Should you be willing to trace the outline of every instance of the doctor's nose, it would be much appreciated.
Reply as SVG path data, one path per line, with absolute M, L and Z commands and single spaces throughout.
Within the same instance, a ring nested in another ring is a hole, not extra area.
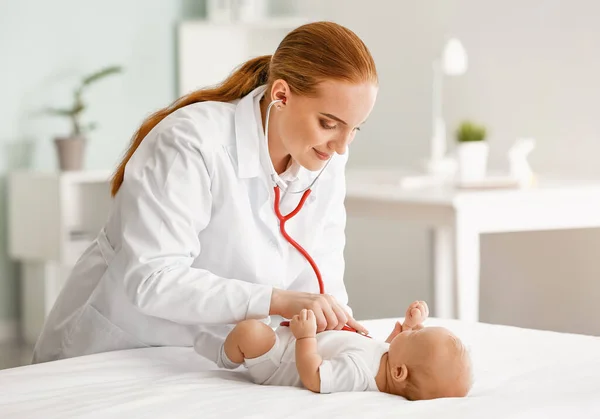
M 348 146 L 352 141 L 354 137 L 352 133 L 350 134 L 345 136 L 337 140 L 333 141 L 329 144 L 329 148 L 335 152 L 339 155 L 342 155 L 346 153 Z

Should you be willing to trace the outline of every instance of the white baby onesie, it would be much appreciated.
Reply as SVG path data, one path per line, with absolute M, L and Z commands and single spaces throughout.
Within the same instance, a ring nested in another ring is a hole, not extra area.
M 327 331 L 317 334 L 317 341 L 318 353 L 323 357 L 323 362 L 319 370 L 321 384 L 320 393 L 327 393 L 357 391 L 379 391 L 374 378 L 379 370 L 381 358 L 389 349 L 389 344 L 366 337 L 354 332 L 342 331 Z M 258 358 L 248 359 L 244 362 L 254 382 L 266 385 L 291 386 L 302 387 L 295 360 L 295 352 L 296 340 L 288 327 L 279 327 L 276 331 L 276 342 L 270 351 Z

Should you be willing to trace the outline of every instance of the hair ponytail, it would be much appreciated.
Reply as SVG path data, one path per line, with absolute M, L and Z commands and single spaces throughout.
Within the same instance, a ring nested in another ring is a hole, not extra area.
M 244 97 L 256 88 L 267 83 L 269 76 L 269 67 L 272 55 L 265 55 L 257 57 L 246 62 L 233 72 L 225 81 L 213 88 L 201 89 L 183 96 L 167 107 L 159 110 L 145 119 L 133 137 L 130 145 L 124 157 L 117 168 L 112 178 L 111 185 L 111 192 L 112 196 L 116 195 L 124 179 L 124 172 L 127 163 L 144 138 L 155 126 L 171 113 L 181 108 L 195 103 L 207 101 L 214 101 L 229 102 Z

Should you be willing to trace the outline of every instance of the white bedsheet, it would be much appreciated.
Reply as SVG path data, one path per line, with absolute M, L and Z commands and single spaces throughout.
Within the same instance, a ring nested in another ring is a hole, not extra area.
M 468 325 L 453 321 L 432 320 L 427 325 L 444 325 L 457 333 L 470 348 L 475 368 L 475 385 L 470 395 L 463 399 L 444 399 L 421 402 L 409 402 L 399 397 L 378 393 L 354 393 L 317 395 L 303 389 L 259 386 L 250 383 L 243 372 L 218 371 L 189 348 L 153 348 L 100 354 L 56 362 L 0 371 L 0 418 L 57 418 L 86 417 L 109 418 L 169 417 L 182 418 L 280 418 L 384 417 L 405 418 L 545 418 L 600 418 L 600 337 L 579 336 L 480 324 Z M 393 326 L 393 319 L 364 322 L 374 337 L 385 338 Z

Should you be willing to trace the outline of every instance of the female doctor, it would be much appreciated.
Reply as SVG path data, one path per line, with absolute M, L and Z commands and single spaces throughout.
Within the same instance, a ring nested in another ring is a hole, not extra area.
M 112 180 L 113 205 L 105 225 L 95 241 L 79 259 L 49 315 L 34 351 L 34 363 L 115 350 L 156 346 L 199 346 L 203 354 L 217 363 L 220 345 L 235 323 L 248 319 L 280 320 L 290 318 L 305 308 L 315 311 L 319 330 L 342 328 L 346 324 L 362 332 L 367 331 L 353 319 L 343 279 L 344 270 L 345 186 L 344 173 L 348 146 L 374 107 L 378 86 L 375 64 L 366 46 L 352 31 L 331 22 L 315 22 L 298 28 L 287 35 L 273 55 L 254 58 L 241 66 L 217 87 L 192 92 L 143 121 Z M 322 275 L 325 294 L 320 294 L 316 273 L 304 257 L 282 236 L 275 205 L 284 216 L 295 209 L 309 185 L 311 191 L 299 212 L 285 224 L 286 232 L 312 256 Z

